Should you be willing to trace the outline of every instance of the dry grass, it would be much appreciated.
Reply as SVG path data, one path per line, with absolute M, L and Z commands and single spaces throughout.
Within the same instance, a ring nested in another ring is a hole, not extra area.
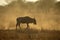
M 39 31 L 31 29 L 26 29 L 28 30 L 0 30 L 0 40 L 60 40 L 60 31 L 53 31 L 43 30 Z

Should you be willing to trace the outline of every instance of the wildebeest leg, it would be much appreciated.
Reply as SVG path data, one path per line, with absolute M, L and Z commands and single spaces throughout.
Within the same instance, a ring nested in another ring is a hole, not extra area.
M 27 22 L 27 28 L 26 29 L 30 28 L 29 27 L 29 24 Z
M 21 28 L 19 23 L 19 25 L 20 30 Z
M 17 29 L 18 25 L 20 29 L 20 23 L 17 23 L 16 26 L 16 31 Z
M 28 30 L 29 26 L 28 22 L 27 24 L 27 28 L 24 30 Z
M 17 31 L 18 22 L 16 25 L 16 29 Z

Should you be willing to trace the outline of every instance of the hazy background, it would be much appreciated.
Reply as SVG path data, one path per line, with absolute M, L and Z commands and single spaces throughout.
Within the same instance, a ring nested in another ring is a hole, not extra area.
M 33 1 L 29 2 L 31 1 L 28 2 L 23 0 L 3 0 L 4 2 L 1 1 L 0 4 L 0 29 L 15 29 L 16 28 L 15 24 L 16 26 L 16 18 L 18 17 L 25 16 L 29 16 L 33 18 L 36 18 L 37 24 L 38 25 L 30 24 L 30 28 L 35 29 L 42 30 L 40 29 L 49 30 L 60 30 L 60 1 L 58 0 L 59 1 L 53 0 L 41 0 L 34 2 L 35 1 L 31 2 Z M 21 24 L 21 28 L 25 28 L 26 26 L 26 24 Z

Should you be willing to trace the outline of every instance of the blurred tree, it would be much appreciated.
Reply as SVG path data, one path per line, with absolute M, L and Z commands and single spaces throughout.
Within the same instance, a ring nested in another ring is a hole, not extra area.
M 56 15 L 60 15 L 60 2 L 56 2 L 55 5 L 54 10 Z
M 53 8 L 55 1 L 56 0 L 39 0 L 38 4 L 37 5 L 37 9 L 43 10 L 46 11 L 44 12 L 49 11 L 50 8 Z

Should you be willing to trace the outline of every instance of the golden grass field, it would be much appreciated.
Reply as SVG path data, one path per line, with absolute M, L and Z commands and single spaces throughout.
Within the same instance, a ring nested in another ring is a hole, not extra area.
M 31 2 L 27 3 L 26 3 L 21 0 L 16 0 L 18 1 L 14 1 L 9 4 L 5 6 L 0 6 L 0 40 L 60 40 L 60 2 L 55 2 L 55 0 L 44 0 L 38 1 L 35 3 L 29 3 Z M 29 25 L 29 29 L 25 30 L 24 29 L 26 28 L 26 24 L 21 24 L 22 31 L 21 29 L 17 30 L 15 30 L 16 26 L 16 18 L 21 17 L 25 17 L 23 16 L 28 16 L 32 18 L 35 18 L 37 23 L 36 25 L 30 23 Z
M 54 31 L 46 30 L 41 30 L 41 31 L 30 29 L 26 29 L 28 30 L 0 30 L 0 40 L 60 40 L 60 31 L 58 31 L 52 30 Z

